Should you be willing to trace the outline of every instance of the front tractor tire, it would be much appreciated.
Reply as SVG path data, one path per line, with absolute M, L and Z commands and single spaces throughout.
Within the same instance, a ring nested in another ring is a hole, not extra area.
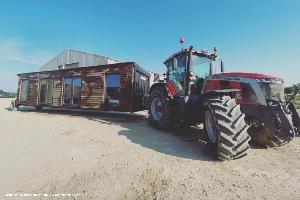
M 219 97 L 211 98 L 206 101 L 206 107 L 204 115 L 204 124 L 208 137 L 209 143 L 212 147 L 214 153 L 218 159 L 223 160 L 228 160 L 237 159 L 247 155 L 247 152 L 250 147 L 249 144 L 250 137 L 247 132 L 248 126 L 244 119 L 245 115 L 240 111 L 240 105 L 236 104 L 235 99 L 228 96 Z
M 150 93 L 149 118 L 150 124 L 159 129 L 164 130 L 170 130 L 172 127 L 171 105 L 171 100 L 165 88 L 161 87 L 157 87 Z

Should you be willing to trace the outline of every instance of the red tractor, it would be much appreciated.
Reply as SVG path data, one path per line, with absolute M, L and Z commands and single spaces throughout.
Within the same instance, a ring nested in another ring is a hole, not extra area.
M 252 73 L 224 73 L 224 66 L 221 60 L 220 73 L 216 73 L 217 51 L 214 47 L 212 54 L 205 51 L 196 51 L 191 47 L 188 49 L 184 49 L 176 53 L 167 59 L 164 63 L 167 67 L 166 80 L 153 84 L 150 89 L 149 110 L 149 119 L 152 125 L 161 129 L 175 129 L 185 126 L 190 126 L 203 123 L 208 137 L 208 142 L 212 147 L 217 158 L 221 160 L 227 160 L 240 158 L 246 155 L 249 148 L 250 139 L 259 145 L 270 147 L 279 146 L 292 140 L 298 132 L 300 125 L 300 119 L 292 100 L 292 98 L 284 103 L 284 93 L 283 80 L 274 76 Z

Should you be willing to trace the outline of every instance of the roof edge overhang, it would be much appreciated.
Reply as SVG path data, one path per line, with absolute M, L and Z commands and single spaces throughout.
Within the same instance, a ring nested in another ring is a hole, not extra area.
M 18 76 L 27 75 L 38 74 L 49 73 L 62 72 L 72 70 L 88 69 L 95 68 L 101 68 L 111 66 L 115 66 L 127 64 L 135 64 L 135 62 L 119 62 L 121 63 L 117 63 L 101 65 L 85 67 L 72 68 L 68 69 L 55 70 L 41 71 L 34 72 L 22 73 L 16 75 Z

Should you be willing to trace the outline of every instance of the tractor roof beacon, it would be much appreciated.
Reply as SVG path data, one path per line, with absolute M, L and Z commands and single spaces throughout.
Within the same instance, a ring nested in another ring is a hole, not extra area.
M 214 47 L 211 54 L 206 50 L 198 51 L 191 47 L 187 49 L 183 49 L 169 57 L 164 63 L 167 69 L 165 81 L 153 84 L 150 89 L 149 110 L 149 119 L 151 124 L 156 127 L 162 129 L 170 129 L 203 123 L 208 137 L 208 141 L 211 146 L 216 157 L 221 160 L 237 159 L 246 155 L 249 148 L 249 141 L 251 140 L 260 145 L 269 147 L 278 146 L 291 141 L 298 132 L 300 125 L 300 119 L 293 103 L 289 100 L 285 105 L 283 94 L 283 80 L 280 78 L 262 74 L 252 73 L 225 73 L 223 61 L 217 58 L 217 49 Z M 219 74 L 216 65 L 220 61 Z

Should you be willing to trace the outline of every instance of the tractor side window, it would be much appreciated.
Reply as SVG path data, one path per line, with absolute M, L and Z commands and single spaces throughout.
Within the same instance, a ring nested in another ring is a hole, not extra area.
M 173 70 L 174 66 L 174 63 L 172 58 L 166 65 L 167 69 L 167 71 L 169 71 Z
M 172 82 L 176 89 L 176 92 L 180 95 L 184 95 L 185 84 L 186 72 L 187 57 L 185 56 L 179 56 L 173 59 L 175 59 L 173 70 L 170 70 L 168 73 L 168 79 L 171 83 Z

